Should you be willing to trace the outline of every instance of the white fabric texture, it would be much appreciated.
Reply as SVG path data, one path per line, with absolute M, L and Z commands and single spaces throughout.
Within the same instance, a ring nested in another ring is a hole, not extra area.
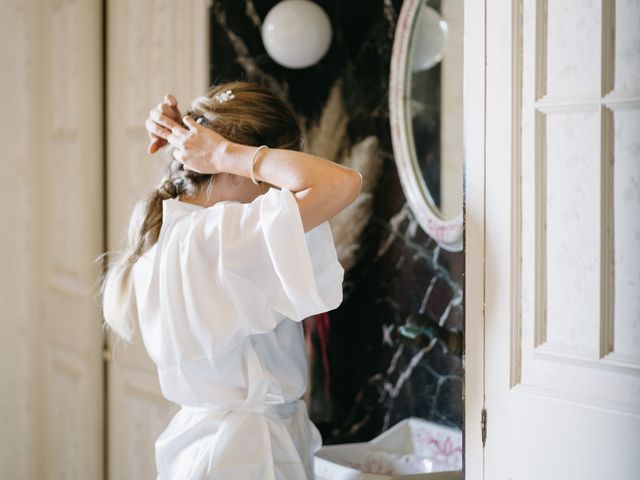
M 271 188 L 250 203 L 223 201 L 206 208 L 173 199 L 163 200 L 163 223 L 157 243 L 135 263 L 132 271 L 140 330 L 146 350 L 157 367 L 162 393 L 169 400 L 183 406 L 155 442 L 157 478 L 163 480 L 288 480 L 313 479 L 313 454 L 321 445 L 321 435 L 308 417 L 306 405 L 301 399 L 307 384 L 307 360 L 301 321 L 309 316 L 335 309 L 342 301 L 343 268 L 338 261 L 329 223 L 325 222 L 305 234 L 297 203 L 291 190 Z

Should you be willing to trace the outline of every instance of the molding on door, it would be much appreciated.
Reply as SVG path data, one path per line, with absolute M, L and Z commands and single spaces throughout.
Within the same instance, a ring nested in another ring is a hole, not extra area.
M 512 113 L 511 118 L 512 124 L 511 135 L 512 139 L 511 210 L 511 223 L 512 227 L 511 236 L 511 276 L 512 280 L 510 295 L 511 302 L 510 323 L 511 350 L 510 355 L 510 386 L 513 387 L 521 382 L 522 354 L 521 344 L 522 330 L 522 307 L 520 294 L 522 281 L 522 224 L 522 197 L 521 186 L 522 164 L 522 80 L 523 70 L 522 63 L 523 59 L 522 44 L 522 0 L 513 0 L 512 15 L 512 46 Z

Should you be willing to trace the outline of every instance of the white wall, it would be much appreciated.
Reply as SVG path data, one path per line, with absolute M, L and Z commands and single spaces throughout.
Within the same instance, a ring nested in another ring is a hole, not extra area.
M 189 100 L 206 89 L 208 80 L 207 0 L 181 5 L 173 2 L 133 1 L 108 2 L 109 24 L 108 32 L 109 58 L 102 56 L 103 13 L 101 0 L 15 0 L 4 3 L 0 19 L 2 116 L 0 120 L 0 138 L 3 149 L 3 197 L 0 214 L 3 225 L 1 245 L 0 302 L 4 330 L 0 342 L 0 479 L 66 479 L 97 480 L 103 477 L 105 447 L 104 412 L 109 411 L 110 478 L 151 478 L 155 473 L 153 441 L 168 419 L 172 406 L 159 395 L 156 375 L 139 343 L 120 356 L 121 364 L 109 363 L 109 402 L 105 404 L 102 351 L 103 335 L 98 295 L 100 264 L 93 262 L 104 248 L 104 163 L 109 162 L 109 249 L 119 248 L 122 233 L 134 202 L 149 189 L 158 170 L 159 159 L 146 155 L 145 117 L 166 91 L 176 94 L 183 109 Z M 103 62 L 109 64 L 108 112 L 103 112 Z M 103 138 L 103 117 L 107 114 L 111 136 Z M 109 145 L 110 158 L 104 159 L 104 143 Z
M 102 468 L 102 383 L 100 314 L 94 295 L 100 266 L 93 262 L 102 246 L 101 42 L 100 1 L 31 1 L 4 1 L 0 23 L 2 75 L 2 117 L 0 121 L 0 138 L 3 149 L 3 201 L 0 212 L 3 225 L 0 285 L 3 331 L 0 342 L 0 477 L 10 479 L 100 479 Z

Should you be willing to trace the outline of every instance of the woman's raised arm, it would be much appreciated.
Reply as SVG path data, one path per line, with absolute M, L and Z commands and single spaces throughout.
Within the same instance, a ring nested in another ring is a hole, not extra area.
M 268 148 L 259 152 L 254 165 L 254 178 L 291 191 L 297 201 L 305 233 L 332 217 L 354 201 L 360 192 L 362 185 L 362 176 L 358 171 L 311 154 L 290 150 Z M 217 173 L 224 172 L 247 177 L 251 177 L 251 161 L 257 147 L 243 145 L 231 142 L 212 130 L 197 123 L 186 115 L 183 119 L 189 130 L 175 126 L 166 140 L 177 148 L 174 156 L 182 162 L 186 168 L 203 173 Z

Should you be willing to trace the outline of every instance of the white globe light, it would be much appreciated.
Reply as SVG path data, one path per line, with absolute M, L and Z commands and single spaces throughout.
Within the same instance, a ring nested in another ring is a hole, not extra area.
M 442 18 L 437 11 L 426 5 L 424 5 L 418 15 L 412 34 L 412 44 L 411 65 L 413 71 L 419 71 L 428 69 L 435 65 L 442 59 L 445 50 L 448 30 L 447 24 Z
M 288 68 L 297 69 L 309 67 L 319 61 L 326 53 L 330 46 L 332 30 L 330 21 L 323 9 L 316 4 L 308 0 L 284 0 L 273 7 L 268 13 L 264 20 L 261 31 L 264 47 L 274 61 Z

